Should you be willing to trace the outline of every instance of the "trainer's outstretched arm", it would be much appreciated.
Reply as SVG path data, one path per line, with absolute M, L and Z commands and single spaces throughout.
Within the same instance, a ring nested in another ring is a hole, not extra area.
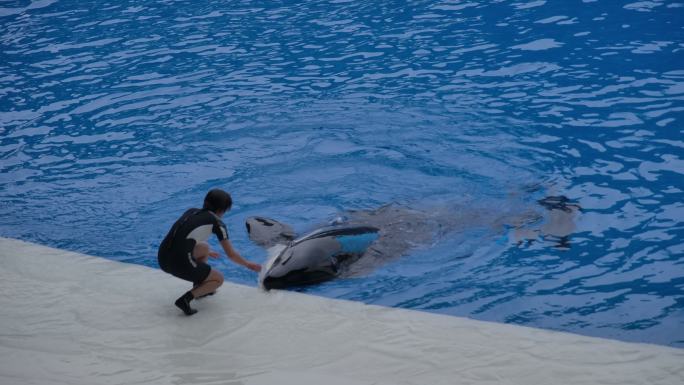
M 229 259 L 236 263 L 256 272 L 261 272 L 261 265 L 251 262 L 242 257 L 233 247 L 231 243 L 228 239 L 226 239 L 219 242 Z

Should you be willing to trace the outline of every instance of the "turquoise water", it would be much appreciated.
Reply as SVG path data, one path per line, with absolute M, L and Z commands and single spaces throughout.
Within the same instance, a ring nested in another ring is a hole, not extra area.
M 156 247 L 173 221 L 188 207 L 197 206 L 209 188 L 222 187 L 231 192 L 236 202 L 226 221 L 236 248 L 249 258 L 263 263 L 267 253 L 249 242 L 243 224 L 247 215 L 266 215 L 291 224 L 301 232 L 352 209 L 371 210 L 389 203 L 431 212 L 446 204 L 466 207 L 452 214 L 462 226 L 423 242 L 367 274 L 301 290 L 319 295 L 625 340 L 684 347 L 684 140 L 684 4 L 673 1 L 301 1 L 135 1 L 91 2 L 45 0 L 0 2 L 0 235 L 156 267 Z M 580 207 L 568 236 L 556 237 L 539 230 L 553 218 L 528 220 L 523 227 L 536 233 L 516 239 L 516 222 L 527 213 L 549 214 L 537 201 L 547 196 L 564 196 Z M 224 260 L 214 265 L 235 282 L 256 285 L 256 275 Z

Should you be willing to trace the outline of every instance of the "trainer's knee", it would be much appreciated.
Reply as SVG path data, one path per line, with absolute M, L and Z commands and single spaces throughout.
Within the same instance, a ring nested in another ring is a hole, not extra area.
M 218 286 L 221 286 L 222 285 L 224 281 L 224 277 L 221 272 L 213 269 L 212 270 L 209 277 L 212 281 L 215 281 Z

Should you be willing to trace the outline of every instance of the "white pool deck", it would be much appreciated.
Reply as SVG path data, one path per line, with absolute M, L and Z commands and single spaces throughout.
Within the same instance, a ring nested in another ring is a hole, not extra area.
M 210 384 L 235 385 L 340 384 L 416 384 L 427 385 L 450 384 L 621 384 L 684 384 L 684 350 L 646 344 L 636 344 L 460 318 L 316 297 L 291 292 L 271 291 L 226 283 L 215 296 L 192 303 L 200 312 L 188 318 L 171 304 L 189 285 L 154 269 L 46 247 L 0 237 L 0 385 L 61 384 Z

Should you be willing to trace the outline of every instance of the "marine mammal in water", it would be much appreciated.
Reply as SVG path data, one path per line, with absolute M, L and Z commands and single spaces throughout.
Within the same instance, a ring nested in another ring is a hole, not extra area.
M 262 217 L 249 217 L 245 223 L 250 238 L 254 243 L 269 249 L 270 259 L 263 265 L 259 280 L 260 285 L 266 289 L 305 285 L 322 282 L 341 276 L 352 276 L 359 275 L 404 254 L 407 250 L 430 242 L 438 228 L 449 223 L 443 218 L 435 220 L 436 215 L 395 205 L 389 204 L 375 210 L 361 211 L 350 211 L 336 218 L 332 223 L 317 228 L 298 238 L 292 227 L 273 219 Z
M 416 247 L 429 245 L 444 235 L 479 227 L 488 227 L 496 234 L 512 228 L 514 240 L 520 243 L 522 239 L 531 242 L 549 235 L 556 237 L 563 246 L 569 245 L 569 236 L 574 230 L 574 219 L 579 207 L 566 198 L 552 196 L 537 201 L 538 207 L 546 209 L 541 212 L 511 205 L 505 209 L 497 210 L 490 207 L 478 208 L 471 204 L 450 204 L 423 210 L 392 204 L 385 205 L 375 210 L 352 210 L 335 219 L 332 224 L 323 225 L 298 238 L 292 227 L 273 219 L 262 217 L 249 217 L 245 223 L 252 242 L 269 249 L 271 256 L 262 269 L 259 280 L 262 287 L 266 289 L 308 285 L 325 281 L 342 276 L 346 277 L 362 275 L 405 254 Z
M 379 238 L 379 229 L 371 226 L 341 226 L 337 225 L 318 229 L 298 238 L 287 241 L 285 245 L 273 250 L 273 256 L 264 266 L 260 275 L 260 285 L 266 290 L 313 284 L 329 280 L 337 277 L 344 267 L 358 260 L 366 251 L 369 245 Z M 247 219 L 247 228 L 251 238 L 253 233 L 256 240 L 264 240 L 261 236 L 272 230 L 279 231 L 271 236 L 261 245 L 268 246 L 273 240 L 280 241 L 289 239 L 290 233 L 286 230 L 290 227 L 271 219 L 260 217 Z M 285 229 L 285 233 L 279 233 L 281 229 Z

